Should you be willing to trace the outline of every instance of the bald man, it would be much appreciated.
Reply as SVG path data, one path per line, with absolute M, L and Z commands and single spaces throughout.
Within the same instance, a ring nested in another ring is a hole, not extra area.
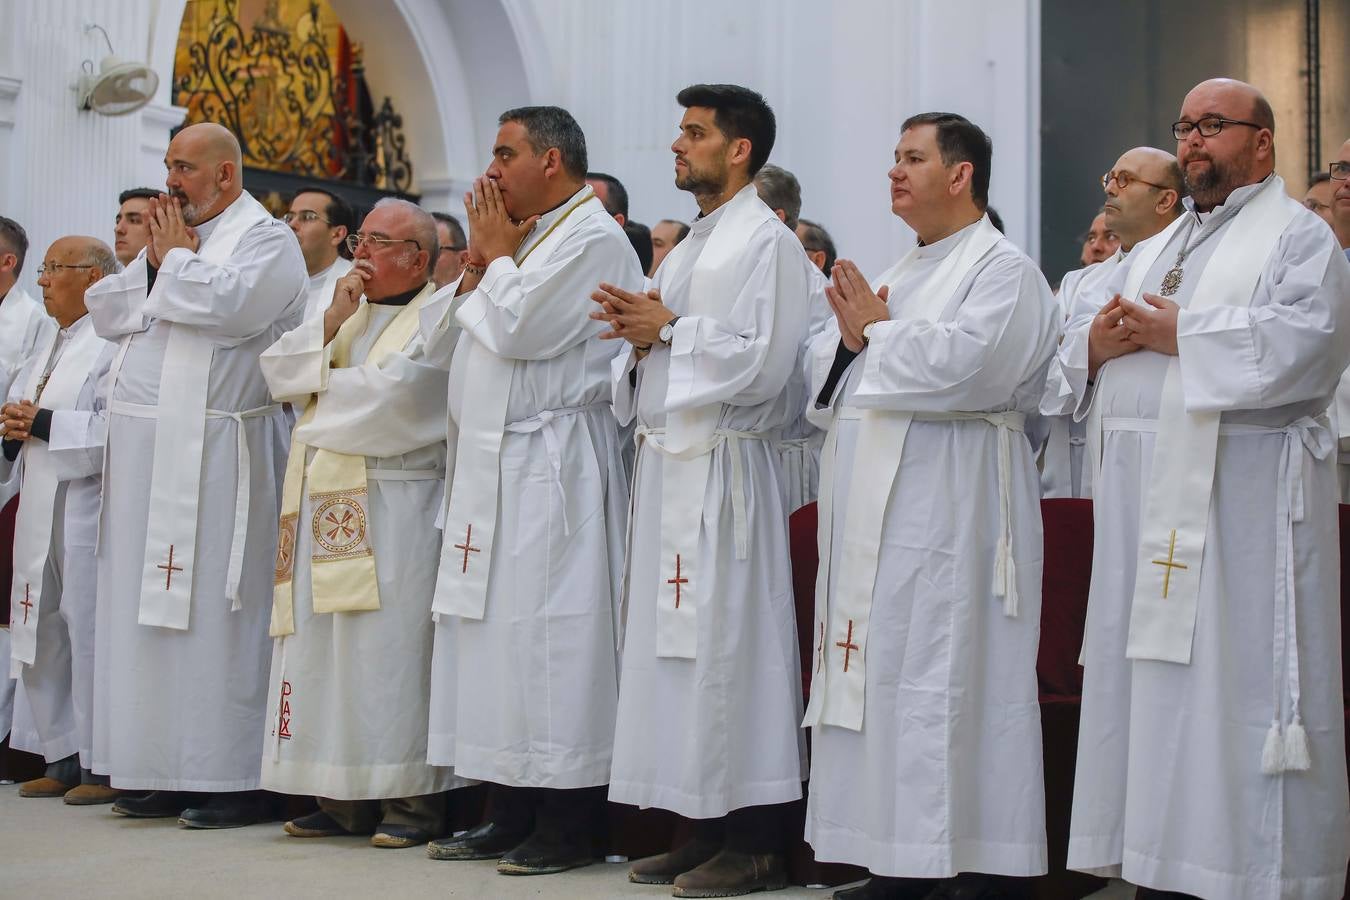
M 1067 274 L 1062 281 L 1057 299 L 1067 322 L 1084 315 L 1091 317 L 1110 298 L 1100 295 L 1103 287 L 1136 244 L 1158 233 L 1176 220 L 1182 210 L 1181 199 L 1185 191 L 1182 173 L 1175 155 L 1152 147 L 1137 147 L 1124 153 L 1102 178 L 1105 200 L 1102 213 L 1106 229 L 1117 237 L 1120 247 L 1105 260 Z M 1061 381 L 1050 378 L 1041 409 L 1049 424 L 1041 474 L 1043 498 L 1090 498 L 1092 494 L 1092 467 L 1083 468 L 1087 422 L 1074 420 L 1072 394 Z
M 86 297 L 97 334 L 120 345 L 109 379 L 108 455 L 98 570 L 99 624 L 95 706 L 110 713 L 94 730 L 94 767 L 119 787 L 152 793 L 114 803 L 114 812 L 133 817 L 176 817 L 186 827 L 231 827 L 258 821 L 265 811 L 258 789 L 265 724 L 269 641 L 267 635 L 277 539 L 277 504 L 289 437 L 283 409 L 271 397 L 258 365 L 261 352 L 300 322 L 308 273 L 294 233 L 242 190 L 240 148 L 231 132 L 213 123 L 185 127 L 170 143 L 165 161 L 167 193 L 149 203 L 150 239 L 146 253 L 123 272 L 98 282 Z
M 91 773 L 94 675 L 95 549 L 106 416 L 105 399 L 96 389 L 112 358 L 113 346 L 94 333 L 84 302 L 87 288 L 120 268 L 111 250 L 96 238 L 72 236 L 53 242 L 38 268 L 43 304 L 60 329 L 47 334 L 13 380 L 0 414 L 3 439 L 0 482 L 19 472 L 22 484 L 17 520 L 11 603 L 11 655 L 4 662 L 21 677 L 43 755 L 49 764 L 45 776 L 20 786 L 21 797 L 65 797 L 67 803 L 80 805 L 112 802 L 118 793 Z
M 1290 197 L 1274 169 L 1276 123 L 1268 101 L 1250 84 L 1219 78 L 1199 84 L 1185 97 L 1173 129 L 1188 196 L 1177 222 L 1133 248 L 1100 293 L 1108 299 L 1096 314 L 1071 321 L 1054 362 L 1101 461 L 1094 490 L 1094 560 L 1084 645 L 1084 682 L 1068 866 L 1135 883 L 1144 897 L 1166 892 L 1229 900 L 1338 897 L 1344 892 L 1350 832 L 1345 756 L 1334 438 L 1324 414 L 1350 355 L 1350 265 L 1323 221 Z
M 447 456 L 447 371 L 427 361 L 418 325 L 420 311 L 435 293 L 436 223 L 430 214 L 404 199 L 384 198 L 375 205 L 353 237 L 354 268 L 338 282 L 322 316 L 311 316 L 262 354 L 261 367 L 275 396 L 305 410 L 295 428 L 285 486 L 271 632 L 274 638 L 269 705 L 272 714 L 262 772 L 265 786 L 281 793 L 318 795 L 320 811 L 285 823 L 287 834 L 304 838 L 367 833 L 376 848 L 407 848 L 439 836 L 444 824 L 444 791 L 462 784 L 450 768 L 426 763 L 434 622 L 430 614 L 442 539 L 435 522 L 443 493 Z

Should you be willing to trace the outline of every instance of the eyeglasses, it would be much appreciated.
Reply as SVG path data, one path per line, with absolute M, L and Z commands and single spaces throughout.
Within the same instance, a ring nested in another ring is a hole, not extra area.
M 326 225 L 332 226 L 331 222 L 312 210 L 302 210 L 298 212 L 287 211 L 281 218 L 284 223 L 289 224 L 298 217 L 303 222 L 323 221 Z
M 355 253 L 363 243 L 371 243 L 377 245 L 374 249 L 380 249 L 394 244 L 405 243 L 412 243 L 420 250 L 422 249 L 420 243 L 413 239 L 396 239 L 357 232 L 347 236 L 345 243 L 349 250 Z
M 74 265 L 51 263 L 39 265 L 36 270 L 39 275 L 46 274 L 56 274 L 63 270 L 70 269 L 84 269 L 95 268 L 94 264 Z
M 1331 179 L 1336 180 L 1347 180 L 1350 176 L 1350 162 L 1344 161 L 1337 161 L 1329 164 L 1329 171 Z
M 1147 181 L 1125 170 L 1115 172 L 1109 172 L 1102 175 L 1100 181 L 1105 191 L 1114 180 L 1119 190 L 1125 190 L 1133 182 L 1139 182 L 1160 190 L 1170 189 L 1163 185 Z
M 1225 125 L 1240 125 L 1260 129 L 1266 127 L 1253 122 L 1229 119 L 1221 116 L 1205 116 L 1197 122 L 1182 120 L 1173 123 L 1172 130 L 1175 139 L 1179 141 L 1187 140 L 1194 130 L 1198 130 L 1202 137 L 1213 137 L 1219 134 Z
M 1316 213 L 1325 210 L 1330 210 L 1332 205 L 1323 203 L 1313 198 L 1309 198 L 1302 201 L 1305 208 Z

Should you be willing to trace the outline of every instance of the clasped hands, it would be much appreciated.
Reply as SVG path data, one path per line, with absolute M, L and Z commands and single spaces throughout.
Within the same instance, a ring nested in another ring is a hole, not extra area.
M 157 198 L 149 198 L 146 216 L 150 231 L 150 238 L 147 244 L 147 261 L 154 268 L 159 269 L 164 258 L 170 250 L 180 247 L 196 252 L 201 242 L 194 227 L 187 224 L 183 216 L 180 202 L 177 198 L 162 194 Z
M 629 292 L 611 284 L 602 282 L 591 297 L 601 308 L 598 312 L 590 313 L 591 319 L 608 323 L 611 331 L 601 333 L 599 337 L 606 340 L 621 339 L 626 340 L 640 351 L 647 351 L 659 338 L 660 329 L 676 317 L 676 313 L 663 305 L 659 291 L 653 288 L 644 293 Z
M 3 424 L 3 438 L 7 440 L 26 441 L 31 437 L 32 426 L 39 408 L 30 399 L 16 402 L 10 402 L 0 405 L 0 424 Z
M 883 285 L 878 292 L 873 292 L 869 284 L 853 261 L 841 259 L 837 261 L 831 272 L 832 282 L 826 286 L 826 296 L 837 322 L 842 342 L 847 349 L 855 353 L 861 352 L 865 344 L 862 332 L 868 325 L 878 321 L 888 320 L 890 316 L 887 300 L 889 291 L 888 286 Z
M 1149 349 L 1165 355 L 1178 356 L 1177 329 L 1180 307 L 1175 302 L 1154 294 L 1146 293 L 1141 296 L 1145 303 L 1135 303 L 1117 294 L 1099 311 L 1090 324 L 1088 338 L 1089 362 L 1089 377 L 1095 378 L 1097 372 L 1106 361 L 1142 349 Z

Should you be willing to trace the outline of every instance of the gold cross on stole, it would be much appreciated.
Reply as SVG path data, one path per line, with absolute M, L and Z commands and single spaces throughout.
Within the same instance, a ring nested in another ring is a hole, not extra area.
M 1167 599 L 1170 585 L 1170 576 L 1172 569 L 1188 569 L 1187 565 L 1174 562 L 1174 558 L 1176 539 L 1176 530 L 1172 529 L 1170 537 L 1169 553 L 1167 560 L 1151 560 L 1152 564 L 1161 566 L 1165 569 L 1162 598 Z

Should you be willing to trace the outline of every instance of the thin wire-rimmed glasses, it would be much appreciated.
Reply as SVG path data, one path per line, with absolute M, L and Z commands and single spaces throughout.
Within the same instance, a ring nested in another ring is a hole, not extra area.
M 92 264 L 81 264 L 83 265 L 50 263 L 39 265 L 36 270 L 37 274 L 58 274 L 60 271 L 68 269 L 87 269 L 96 267 Z
M 332 223 L 315 211 L 311 210 L 301 210 L 297 212 L 293 211 L 289 211 L 282 215 L 282 221 L 289 225 L 294 219 L 298 218 L 303 222 L 307 222 L 320 221 L 331 227 Z
M 1329 164 L 1329 171 L 1331 179 L 1336 180 L 1345 180 L 1350 179 L 1350 162 L 1344 161 L 1336 161 Z
M 376 245 L 375 249 L 381 249 L 394 244 L 405 243 L 412 243 L 420 250 L 422 249 L 420 243 L 414 239 L 397 239 L 371 234 L 357 232 L 347 236 L 345 240 L 346 246 L 354 254 L 362 244 L 368 242 Z

